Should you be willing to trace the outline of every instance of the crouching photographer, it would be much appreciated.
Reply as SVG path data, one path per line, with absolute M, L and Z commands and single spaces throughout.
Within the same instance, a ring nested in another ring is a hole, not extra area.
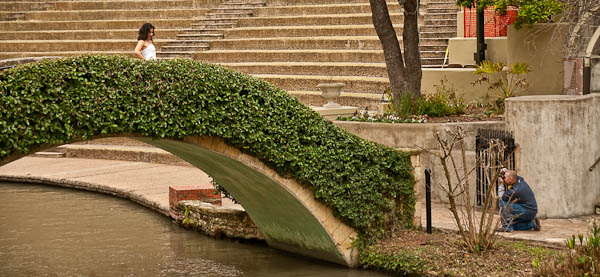
M 502 225 L 497 231 L 508 232 L 515 230 L 523 231 L 530 230 L 541 231 L 541 225 L 539 221 L 536 217 L 538 209 L 534 193 L 522 177 L 517 175 L 516 171 L 503 168 L 500 173 L 498 191 L 498 195 L 500 199 L 500 205 Z

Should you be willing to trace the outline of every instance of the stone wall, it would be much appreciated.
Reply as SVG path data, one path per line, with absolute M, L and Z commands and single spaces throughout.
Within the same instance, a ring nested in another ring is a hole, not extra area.
M 235 209 L 225 208 L 196 200 L 184 200 L 179 202 L 175 209 L 177 215 L 176 223 L 203 233 L 211 237 L 220 238 L 244 239 L 264 240 L 257 227 L 245 211 Z
M 398 149 L 410 151 L 412 155 L 411 160 L 415 169 L 415 175 L 417 183 L 415 188 L 415 192 L 418 202 L 416 206 L 418 215 L 425 198 L 424 193 L 425 189 L 424 170 L 429 167 L 432 171 L 431 179 L 432 183 L 432 197 L 434 201 L 448 202 L 445 193 L 439 188 L 446 183 L 445 175 L 441 163 L 437 157 L 430 152 L 437 153 L 441 150 L 439 145 L 433 136 L 434 132 L 440 132 L 444 130 L 455 130 L 460 126 L 466 132 L 466 142 L 465 140 L 467 162 L 469 169 L 475 166 L 475 139 L 476 133 L 479 128 L 504 130 L 504 121 L 492 122 L 475 122 L 432 124 L 407 124 L 369 123 L 340 121 L 336 121 L 335 124 L 365 139 Z M 475 194 L 475 175 L 473 172 L 469 179 L 472 185 L 472 193 Z M 458 162 L 460 159 L 460 149 L 456 149 L 454 157 Z M 459 170 L 462 172 L 462 166 Z
M 527 96 L 506 99 L 506 125 L 508 130 L 512 131 L 520 149 L 517 156 L 517 170 L 519 175 L 523 176 L 535 192 L 538 203 L 540 216 L 551 217 L 567 217 L 594 214 L 594 205 L 600 202 L 600 164 L 590 172 L 590 168 L 600 156 L 600 94 L 590 94 L 581 96 L 560 95 L 548 96 Z

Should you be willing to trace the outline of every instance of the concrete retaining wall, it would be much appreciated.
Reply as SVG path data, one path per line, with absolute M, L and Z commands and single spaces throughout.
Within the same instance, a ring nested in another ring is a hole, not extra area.
M 600 164 L 592 171 L 588 170 L 600 156 L 600 94 L 592 94 L 583 96 L 569 96 L 565 95 L 545 96 L 528 96 L 506 99 L 506 121 L 507 129 L 513 132 L 516 141 L 520 147 L 517 157 L 517 172 L 529 183 L 536 194 L 539 208 L 539 215 L 549 217 L 567 217 L 594 214 L 594 204 L 600 203 Z
M 476 38 L 455 37 L 449 39 L 448 50 L 451 54 L 449 58 L 449 64 L 460 64 L 464 65 L 469 64 L 475 64 L 474 53 L 477 51 Z M 507 37 L 489 37 L 484 39 L 487 45 L 486 59 L 496 62 L 500 62 L 507 63 Z
M 466 134 L 466 140 L 465 144 L 468 168 L 469 169 L 475 166 L 475 139 L 476 133 L 479 128 L 504 130 L 504 121 L 494 122 L 473 122 L 434 124 L 401 124 L 371 123 L 336 121 L 335 124 L 365 139 L 398 149 L 407 150 L 419 154 L 411 159 L 415 167 L 415 171 L 417 182 L 415 190 L 418 202 L 424 203 L 424 170 L 428 168 L 432 169 L 432 198 L 437 201 L 447 202 L 445 194 L 439 187 L 446 184 L 445 174 L 438 158 L 434 155 L 421 149 L 426 149 L 433 152 L 438 152 L 441 150 L 439 145 L 433 136 L 434 132 L 446 130 L 455 130 L 458 126 L 462 127 Z M 472 185 L 472 194 L 474 194 L 476 177 L 474 173 L 470 175 L 470 181 Z M 460 150 L 456 148 L 454 157 L 458 162 L 460 159 Z M 417 211 L 421 207 L 417 203 Z M 462 172 L 462 165 L 459 170 Z

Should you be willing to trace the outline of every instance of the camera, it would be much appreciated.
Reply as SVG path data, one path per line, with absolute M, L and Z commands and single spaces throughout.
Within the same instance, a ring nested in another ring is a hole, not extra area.
M 499 176 L 503 181 L 505 177 L 505 172 L 503 171 L 502 170 L 499 174 Z

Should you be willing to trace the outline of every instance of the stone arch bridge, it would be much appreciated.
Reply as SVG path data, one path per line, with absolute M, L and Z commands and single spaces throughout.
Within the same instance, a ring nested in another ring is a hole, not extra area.
M 246 210 L 270 245 L 277 248 L 353 267 L 358 264 L 358 251 L 351 243 L 359 237 L 358 225 L 365 232 L 373 222 L 382 222 L 390 213 L 394 219 L 412 217 L 413 190 L 414 180 L 409 155 L 361 139 L 335 126 L 268 83 L 216 66 L 181 60 L 157 62 L 147 62 L 119 57 L 86 56 L 46 61 L 0 72 L 0 138 L 0 166 L 31 153 L 64 144 L 108 136 L 133 137 L 165 150 L 201 169 L 227 190 Z M 359 222 L 347 217 L 342 221 L 344 211 L 356 209 L 352 217 L 371 216 Z M 328 202 L 324 194 L 332 190 L 339 204 Z M 326 177 L 311 180 L 311 175 L 322 175 Z M 338 154 L 340 160 L 326 160 Z

